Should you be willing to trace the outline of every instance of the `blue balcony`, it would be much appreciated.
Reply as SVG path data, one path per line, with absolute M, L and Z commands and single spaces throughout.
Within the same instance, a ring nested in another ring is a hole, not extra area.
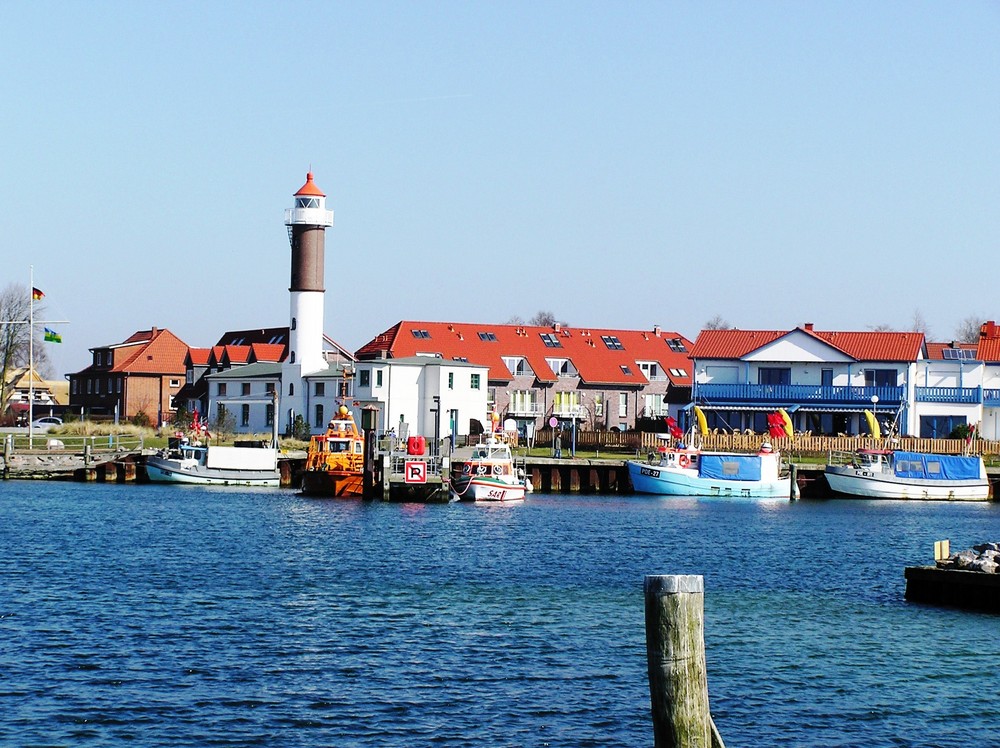
M 877 397 L 879 407 L 897 407 L 905 396 L 905 387 L 862 386 L 780 385 L 729 384 L 700 384 L 695 387 L 696 402 L 717 405 L 761 405 L 779 407 L 794 405 L 825 406 L 852 406 L 871 405 L 873 396 Z
M 969 388 L 943 387 L 916 387 L 915 392 L 915 401 L 921 402 L 960 404 L 978 404 L 982 401 L 983 391 L 981 387 Z
M 983 389 L 983 405 L 991 407 L 1000 407 L 1000 389 Z

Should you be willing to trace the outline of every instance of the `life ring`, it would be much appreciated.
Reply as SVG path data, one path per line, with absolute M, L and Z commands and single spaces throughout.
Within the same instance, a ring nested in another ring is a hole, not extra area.
M 492 471 L 493 475 L 501 475 L 503 471 L 502 466 L 498 464 L 496 464 L 492 466 Z
M 480 464 L 477 469 L 477 474 L 482 475 L 486 474 L 487 470 L 486 466 L 481 464 Z
M 680 468 L 686 468 L 690 465 L 690 461 L 689 457 L 685 454 L 681 454 L 678 458 L 678 464 Z

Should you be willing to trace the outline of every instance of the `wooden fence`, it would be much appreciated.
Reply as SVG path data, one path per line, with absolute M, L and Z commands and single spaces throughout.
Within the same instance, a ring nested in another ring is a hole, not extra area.
M 970 444 L 963 439 L 925 439 L 910 437 L 887 439 L 874 439 L 868 436 L 836 436 L 798 435 L 793 438 L 771 438 L 762 434 L 709 434 L 701 439 L 701 447 L 708 450 L 744 452 L 757 451 L 764 442 L 788 455 L 825 455 L 831 451 L 853 451 L 859 449 L 896 449 L 926 453 L 951 454 L 973 454 L 985 456 L 1000 456 L 1000 441 L 973 440 Z M 604 431 L 578 431 L 576 435 L 577 450 L 643 453 L 656 450 L 663 442 L 656 433 Z M 552 446 L 552 431 L 544 430 L 536 434 L 535 446 Z M 569 450 L 572 437 L 570 433 L 562 432 L 562 450 Z

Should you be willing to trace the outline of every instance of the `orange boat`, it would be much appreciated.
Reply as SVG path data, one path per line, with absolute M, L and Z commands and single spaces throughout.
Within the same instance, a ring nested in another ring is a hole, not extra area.
M 363 491 L 364 437 L 359 431 L 347 406 L 341 406 L 336 416 L 329 423 L 325 434 L 311 437 L 305 466 L 302 478 L 302 492 L 308 495 L 334 497 L 360 497 Z

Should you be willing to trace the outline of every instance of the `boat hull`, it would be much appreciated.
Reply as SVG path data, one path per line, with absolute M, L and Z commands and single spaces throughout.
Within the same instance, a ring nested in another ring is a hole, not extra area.
M 525 483 L 510 483 L 502 480 L 489 477 L 475 477 L 471 478 L 463 476 L 453 480 L 452 489 L 459 500 L 489 503 L 504 503 L 524 501 L 527 489 Z
M 301 489 L 303 494 L 313 496 L 340 498 L 357 498 L 363 496 L 363 473 L 340 471 L 314 470 L 308 470 L 302 473 Z
M 730 480 L 700 477 L 697 470 L 691 469 L 662 467 L 628 460 L 628 469 L 633 488 L 638 493 L 689 497 L 693 496 L 747 498 L 789 498 L 791 494 L 791 478 L 787 477 L 774 480 Z
M 279 470 L 237 470 L 213 468 L 207 468 L 201 465 L 185 466 L 175 460 L 153 457 L 148 457 L 145 466 L 147 477 L 151 482 L 198 485 L 217 485 L 278 487 L 280 483 L 280 474 Z
M 856 467 L 828 465 L 825 469 L 825 475 L 831 490 L 840 495 L 867 498 L 933 500 L 986 500 L 989 496 L 990 487 L 987 480 L 959 480 L 953 481 L 900 478 L 890 473 L 880 473 Z

